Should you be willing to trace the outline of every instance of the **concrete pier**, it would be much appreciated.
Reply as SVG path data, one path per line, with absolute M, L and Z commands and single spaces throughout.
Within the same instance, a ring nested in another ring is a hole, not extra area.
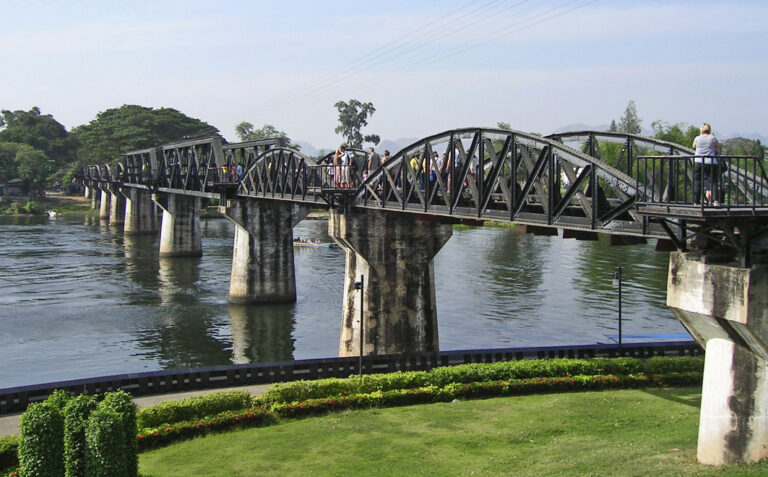
M 433 258 L 452 235 L 452 226 L 435 222 L 418 221 L 416 215 L 370 210 L 342 213 L 332 210 L 330 214 L 329 233 L 347 252 L 339 356 L 355 356 L 360 354 L 360 290 L 355 289 L 355 282 L 364 276 L 363 303 L 363 355 L 436 352 L 439 348 L 434 280 Z
M 277 303 L 294 303 L 296 299 L 295 272 L 293 257 L 293 227 L 309 213 L 309 207 L 278 201 L 244 199 L 235 199 L 229 201 L 226 207 L 221 208 L 222 213 L 235 224 L 235 229 L 229 301 L 234 304 Z
M 99 218 L 104 219 L 108 219 L 110 216 L 110 198 L 111 194 L 105 189 L 101 189 L 100 192 L 101 199 L 100 201 Z
M 127 188 L 124 192 L 126 197 L 125 206 L 125 213 L 124 234 L 151 234 L 157 232 L 157 228 L 151 195 L 148 191 L 134 188 Z
M 719 465 L 752 462 L 768 457 L 768 265 L 757 265 L 747 268 L 706 263 L 700 255 L 673 252 L 670 256 L 667 303 L 677 317 L 706 351 L 697 454 L 698 461 L 704 464 Z
M 159 257 L 197 257 L 202 256 L 202 235 L 199 215 L 201 198 L 174 194 L 153 195 L 153 200 L 163 209 L 161 229 L 160 246 Z
M 125 203 L 126 205 L 125 197 L 120 190 L 115 189 L 111 193 L 110 203 L 109 224 L 114 225 L 124 224 L 125 220 Z

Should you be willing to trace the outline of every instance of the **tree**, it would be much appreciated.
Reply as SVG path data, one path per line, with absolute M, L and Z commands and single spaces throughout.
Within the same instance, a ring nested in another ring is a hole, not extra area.
M 292 147 L 296 149 L 300 148 L 296 145 L 292 145 L 290 139 L 285 132 L 279 130 L 272 125 L 266 124 L 259 129 L 254 129 L 254 125 L 251 123 L 243 121 L 234 128 L 239 139 L 244 142 L 261 140 L 266 139 L 278 138 L 283 140 L 286 147 Z
M 192 118 L 172 108 L 155 109 L 137 105 L 124 105 L 119 108 L 109 109 L 98 114 L 89 124 L 76 127 L 71 132 L 79 140 L 79 147 L 77 152 L 79 164 L 88 164 L 118 161 L 123 153 L 133 150 L 150 148 L 192 137 L 202 137 L 219 135 L 218 129 L 198 119 Z
M 28 190 L 34 193 L 38 194 L 44 190 L 46 179 L 51 173 L 55 171 L 55 167 L 53 163 L 44 152 L 27 145 L 23 144 L 18 146 L 15 160 L 17 167 L 18 176 L 25 181 Z
M 368 124 L 367 121 L 368 116 L 374 113 L 375 109 L 372 103 L 362 103 L 355 99 L 350 99 L 349 102 L 339 101 L 334 104 L 339 113 L 339 124 L 334 130 L 334 132 L 343 136 L 348 147 L 353 148 L 361 148 L 363 142 L 369 142 L 377 145 L 380 141 L 379 135 L 370 135 L 362 136 L 361 129 Z
M 699 129 L 694 126 L 690 125 L 687 126 L 683 123 L 670 124 L 661 120 L 652 121 L 651 127 L 654 133 L 654 137 L 658 139 L 678 144 L 685 147 L 690 148 L 695 138 L 699 133 Z
M 50 115 L 43 115 L 38 107 L 34 107 L 27 111 L 18 110 L 16 111 L 2 110 L 2 122 L 7 127 L 0 131 L 0 142 L 7 142 L 21 144 L 25 144 L 41 151 L 58 166 L 63 166 L 75 160 L 76 139 L 69 134 L 63 125 L 58 122 Z
M 508 131 L 512 131 L 511 123 L 499 121 L 497 123 L 497 128 L 500 129 Z
M 20 144 L 8 142 L 0 142 L 0 183 L 5 183 L 18 177 L 16 161 L 16 155 L 20 146 Z
M 618 127 L 619 132 L 630 134 L 639 134 L 641 131 L 641 120 L 638 116 L 634 100 L 630 100 L 620 120 Z

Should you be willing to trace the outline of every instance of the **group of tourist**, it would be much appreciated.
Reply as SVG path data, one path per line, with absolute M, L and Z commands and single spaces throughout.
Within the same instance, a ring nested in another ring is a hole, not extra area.
M 241 180 L 243 176 L 243 166 L 239 163 L 233 166 L 229 166 L 225 164 L 221 167 L 222 175 L 222 182 L 237 182 Z
M 329 173 L 332 176 L 334 187 L 339 188 L 351 188 L 357 183 L 358 173 L 359 171 L 362 182 L 366 180 L 368 175 L 387 162 L 390 158 L 390 152 L 385 149 L 383 157 L 376 153 L 374 148 L 370 147 L 366 158 L 361 165 L 356 156 L 351 152 L 347 150 L 345 145 L 341 145 L 335 152 L 332 158 L 332 164 Z
M 703 123 L 700 129 L 700 134 L 692 141 L 695 151 L 693 175 L 693 205 L 710 205 L 716 207 L 720 206 L 722 164 L 718 157 L 720 146 L 708 123 Z M 365 181 L 369 175 L 390 160 L 390 152 L 385 150 L 382 158 L 373 147 L 369 148 L 366 160 L 359 164 L 356 156 L 343 145 L 334 152 L 330 173 L 335 188 L 349 188 L 356 185 L 359 171 L 361 180 Z M 433 183 L 437 181 L 451 191 L 451 169 L 455 168 L 459 172 L 463 166 L 459 150 L 455 148 L 453 161 L 451 161 L 447 149 L 441 156 L 435 151 L 431 158 L 421 157 L 421 153 L 417 151 L 410 158 L 407 165 L 414 173 L 420 189 L 424 191 L 427 181 Z M 469 176 L 476 176 L 479 163 L 477 157 L 472 156 Z M 396 187 L 402 187 L 402 179 L 398 173 L 394 179 Z M 387 186 L 383 176 L 375 188 L 381 189 Z M 463 181 L 467 185 L 468 179 Z

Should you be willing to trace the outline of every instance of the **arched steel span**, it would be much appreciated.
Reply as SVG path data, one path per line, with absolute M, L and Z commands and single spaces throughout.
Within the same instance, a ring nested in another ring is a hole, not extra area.
M 266 151 L 256 158 L 252 166 L 245 173 L 236 192 L 237 196 L 274 199 L 325 205 L 330 203 L 327 196 L 323 191 L 333 189 L 333 178 L 330 173 L 331 166 L 316 163 L 313 159 L 294 149 L 283 147 L 276 147 Z
M 667 234 L 660 226 L 649 224 L 637 215 L 633 208 L 637 195 L 635 179 L 597 159 L 555 140 L 517 131 L 477 128 L 467 128 L 447 131 L 422 139 L 397 152 L 385 165 L 371 174 L 355 195 L 350 206 L 389 209 L 464 219 L 487 219 L 574 230 L 666 238 Z M 423 158 L 432 158 L 438 152 L 438 161 Z
M 694 149 L 659 139 L 624 133 L 595 131 L 577 131 L 552 134 L 546 137 L 580 149 L 584 152 L 598 159 L 605 160 L 601 145 L 605 143 L 616 144 L 623 144 L 617 161 L 616 168 L 637 177 L 638 156 L 656 153 L 668 156 L 691 156 L 695 154 Z M 733 188 L 746 196 L 757 189 L 762 197 L 768 194 L 768 182 L 758 174 L 748 168 L 740 168 L 738 162 L 728 161 L 722 174 L 739 179 L 732 182 Z M 653 190 L 653 196 L 666 200 L 670 191 Z M 686 170 L 688 180 L 693 181 L 693 160 L 688 158 L 689 166 Z M 662 182 L 657 180 L 651 182 L 655 184 Z

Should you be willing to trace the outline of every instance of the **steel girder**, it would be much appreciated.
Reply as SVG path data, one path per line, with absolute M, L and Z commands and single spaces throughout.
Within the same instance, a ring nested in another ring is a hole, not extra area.
M 667 238 L 661 226 L 650 226 L 635 213 L 632 206 L 637 199 L 635 179 L 598 159 L 554 140 L 522 132 L 497 129 L 468 128 L 448 131 L 417 141 L 397 153 L 377 171 L 372 172 L 349 204 L 357 207 L 380 208 L 463 219 L 507 221 L 531 225 L 617 234 Z M 433 160 L 434 151 L 440 153 L 438 162 Z M 413 161 L 416 152 L 420 157 Z
M 275 147 L 264 152 L 255 159 L 252 166 L 246 171 L 237 190 L 237 195 L 244 197 L 264 198 L 306 203 L 328 205 L 328 199 L 327 190 L 333 187 L 332 177 L 329 173 L 330 165 L 318 164 L 307 156 L 296 150 L 284 147 Z

